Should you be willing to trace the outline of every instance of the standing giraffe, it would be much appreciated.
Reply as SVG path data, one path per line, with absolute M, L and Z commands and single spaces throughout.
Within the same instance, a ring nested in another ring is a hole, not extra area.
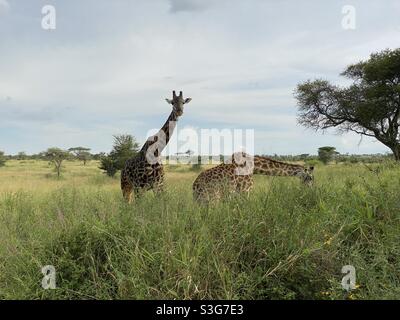
M 153 189 L 159 193 L 163 188 L 164 176 L 163 166 L 160 159 L 161 153 L 168 143 L 176 126 L 176 122 L 183 113 L 184 105 L 190 102 L 192 98 L 184 98 L 181 90 L 178 97 L 173 90 L 173 100 L 167 99 L 165 100 L 173 106 L 172 110 L 166 122 L 156 135 L 149 137 L 138 154 L 126 161 L 125 166 L 121 173 L 121 187 L 124 198 L 130 203 L 132 202 L 132 193 L 137 194 L 143 191 Z
M 226 193 L 249 193 L 253 186 L 253 174 L 258 174 L 272 176 L 296 176 L 300 178 L 304 184 L 311 185 L 313 182 L 313 173 L 314 167 L 307 168 L 301 165 L 295 164 L 291 164 L 274 160 L 266 157 L 256 156 L 253 159 L 248 155 L 241 153 L 234 154 L 232 163 L 227 164 L 223 163 L 215 167 L 202 172 L 196 179 L 193 184 L 193 192 L 195 200 L 206 202 L 219 199 Z M 245 162 L 246 166 L 242 166 Z M 243 156 L 246 161 L 243 161 Z M 234 160 L 239 159 L 239 161 Z

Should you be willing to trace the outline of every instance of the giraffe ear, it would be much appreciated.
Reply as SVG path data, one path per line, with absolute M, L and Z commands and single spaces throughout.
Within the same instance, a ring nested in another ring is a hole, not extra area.
M 190 102 L 192 99 L 193 98 L 186 98 L 184 101 L 185 104 Z
M 168 104 L 173 104 L 173 100 L 167 98 L 165 99 Z

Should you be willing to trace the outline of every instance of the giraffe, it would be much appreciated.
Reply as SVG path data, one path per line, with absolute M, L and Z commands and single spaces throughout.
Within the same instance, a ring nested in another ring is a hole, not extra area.
M 242 153 L 237 153 L 232 156 L 232 163 L 223 163 L 217 166 L 202 172 L 196 179 L 193 184 L 193 193 L 195 201 L 203 202 L 207 202 L 220 199 L 224 194 L 241 193 L 249 193 L 253 187 L 253 174 L 258 174 L 272 176 L 298 176 L 305 185 L 312 185 L 314 179 L 313 175 L 314 167 L 307 168 L 301 165 L 287 163 L 260 156 L 255 156 L 253 158 L 246 154 Z
M 185 104 L 189 103 L 193 99 L 189 98 L 184 99 L 181 90 L 179 96 L 173 90 L 173 99 L 166 99 L 167 103 L 172 104 L 172 110 L 166 122 L 156 135 L 149 137 L 137 155 L 127 160 L 121 174 L 121 187 L 124 199 L 131 203 L 134 195 L 138 195 L 144 191 L 153 189 L 157 192 L 163 191 L 164 173 L 163 166 L 160 159 L 161 153 L 168 143 L 176 126 L 176 122 L 183 113 Z

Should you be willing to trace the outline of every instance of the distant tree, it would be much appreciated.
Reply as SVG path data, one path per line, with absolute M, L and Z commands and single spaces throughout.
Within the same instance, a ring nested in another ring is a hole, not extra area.
M 349 159 L 349 162 L 352 163 L 358 163 L 359 161 L 359 160 L 356 156 L 352 155 Z
M 298 156 L 299 160 L 300 160 L 304 161 L 308 159 L 310 155 L 308 154 L 301 154 Z
M 333 160 L 334 156 L 337 154 L 336 149 L 335 147 L 326 146 L 324 147 L 320 147 L 318 150 L 318 156 L 319 160 L 325 164 L 326 164 Z
M 70 156 L 69 152 L 65 150 L 63 150 L 59 148 L 54 147 L 46 150 L 44 153 L 45 158 L 51 162 L 54 166 L 58 178 L 60 178 L 62 168 L 62 164 L 64 160 L 67 160 Z
M 0 167 L 6 166 L 5 165 L 5 164 L 7 160 L 6 161 L 6 156 L 5 156 L 3 151 L 0 151 Z
M 44 160 L 48 160 L 47 156 L 46 158 L 46 152 L 48 151 L 43 151 L 35 155 L 37 158 L 37 159 Z
M 19 160 L 26 160 L 28 158 L 27 154 L 23 151 L 19 152 L 18 153 L 16 159 Z
M 90 153 L 91 148 L 77 147 L 73 147 L 75 148 L 71 148 L 67 150 L 72 153 L 75 157 L 77 159 L 80 161 L 82 161 L 85 166 L 87 162 L 91 160 L 92 156 Z
M 202 156 L 200 155 L 198 155 L 197 159 L 197 163 L 192 164 L 192 168 L 190 168 L 194 171 L 200 171 L 202 166 Z
M 97 153 L 92 155 L 92 159 L 98 161 L 99 159 L 100 161 L 102 157 L 106 156 L 106 153 L 104 152 L 99 152 L 101 153 Z
M 99 168 L 104 171 L 110 177 L 114 177 L 118 170 L 116 161 L 109 155 L 103 155 L 100 159 L 100 166 Z
M 350 79 L 354 82 L 348 87 L 341 88 L 332 84 L 325 80 L 307 81 L 298 85 L 295 95 L 297 99 L 299 108 L 299 123 L 307 127 L 319 130 L 324 130 L 330 128 L 335 128 L 343 132 L 351 131 L 366 136 L 374 137 L 391 150 L 396 160 L 400 161 L 400 49 L 386 50 L 371 55 L 369 59 L 347 67 L 341 75 Z
M 29 159 L 34 160 L 39 160 L 43 158 L 43 157 L 40 156 L 40 153 L 34 153 L 30 155 L 29 158 Z

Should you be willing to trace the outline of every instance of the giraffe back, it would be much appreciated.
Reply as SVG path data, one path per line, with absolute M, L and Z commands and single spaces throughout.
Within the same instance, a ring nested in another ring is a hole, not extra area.
M 220 164 L 220 165 L 204 171 L 197 177 L 193 184 L 193 194 L 196 201 L 207 202 L 219 199 L 228 194 L 239 192 L 249 192 L 253 185 L 253 180 L 252 175 L 236 175 L 236 166 L 233 164 Z

